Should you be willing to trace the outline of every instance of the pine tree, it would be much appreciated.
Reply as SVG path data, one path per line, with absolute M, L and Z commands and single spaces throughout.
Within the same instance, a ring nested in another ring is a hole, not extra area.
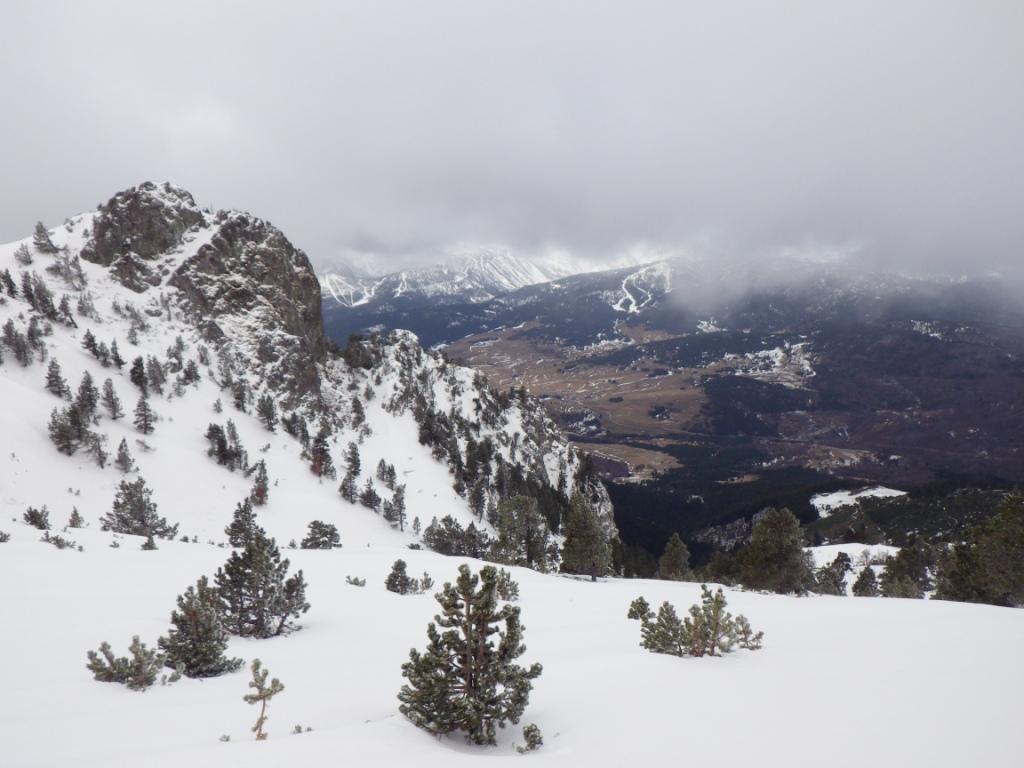
M 73 507 L 73 511 L 69 519 L 67 527 L 70 528 L 75 529 L 83 527 L 84 523 L 84 519 L 77 509 L 77 507 Z
M 18 294 L 17 287 L 8 268 L 0 270 L 0 285 L 8 294 L 12 298 L 17 298 Z
M 364 506 L 378 513 L 380 505 L 380 498 L 373 486 L 372 481 L 368 476 L 364 487 L 360 494 L 359 499 L 360 503 Z
M 673 533 L 666 544 L 662 555 L 658 562 L 658 578 L 667 580 L 682 581 L 689 580 L 692 576 L 689 565 L 690 554 L 688 548 L 677 533 Z
M 355 477 L 347 471 L 339 487 L 339 492 L 343 499 L 351 503 L 355 503 L 357 496 L 357 489 Z
M 325 427 L 321 427 L 313 441 L 310 449 L 311 465 L 311 472 L 318 477 L 326 477 L 332 479 L 336 477 L 336 473 L 330 453 L 328 439 L 328 433 Z
M 274 432 L 278 418 L 276 406 L 272 397 L 268 394 L 264 394 L 258 400 L 256 409 L 258 417 L 268 431 Z
M 229 543 L 234 547 L 244 547 L 258 535 L 265 536 L 263 529 L 257 525 L 256 519 L 251 500 L 248 498 L 237 504 L 232 521 L 225 529 L 225 533 L 228 537 Z
M 114 464 L 121 472 L 126 474 L 135 471 L 135 464 L 129 452 L 126 439 L 122 438 L 119 444 L 116 458 Z
M 155 415 L 148 403 L 147 397 L 143 394 L 139 399 L 134 411 L 134 424 L 138 431 L 144 434 L 151 434 L 154 430 Z
M 157 515 L 157 506 L 151 499 L 151 492 L 142 477 L 132 482 L 121 480 L 113 504 L 112 511 L 101 519 L 101 530 L 133 535 L 152 536 L 168 539 L 172 539 L 177 535 L 178 525 L 169 525 L 165 519 Z
M 813 583 L 813 570 L 804 550 L 804 539 L 798 519 L 787 509 L 769 509 L 753 528 L 751 543 L 739 553 L 741 582 L 748 588 L 769 590 L 780 594 L 805 592 L 809 584 Z
M 61 398 L 70 397 L 70 390 L 64 378 L 59 364 L 55 358 L 51 358 L 48 366 L 45 383 L 46 389 L 56 396 Z
M 125 365 L 125 361 L 120 355 L 116 339 L 111 342 L 110 349 L 110 357 L 112 362 L 118 369 L 122 369 Z
M 840 552 L 830 564 L 819 569 L 817 576 L 817 591 L 822 594 L 841 596 L 846 596 L 846 574 L 852 570 L 851 558 L 844 552 Z
M 482 520 L 486 507 L 487 500 L 486 489 L 486 485 L 483 479 L 478 479 L 471 488 L 468 499 L 471 511 L 477 516 L 478 520 Z
M 99 393 L 89 372 L 85 371 L 80 382 L 75 401 L 75 405 L 84 422 L 90 421 L 95 414 L 99 401 Z
M 49 437 L 59 452 L 71 456 L 78 447 L 78 440 L 75 429 L 71 422 L 70 413 L 76 410 L 72 407 L 65 410 L 53 409 L 48 425 Z
M 246 544 L 241 552 L 233 552 L 227 562 L 216 572 L 215 581 L 222 619 L 229 632 L 241 636 L 265 638 L 283 634 L 293 629 L 290 619 L 297 618 L 310 608 L 304 597 L 306 585 L 301 570 L 291 577 L 287 576 L 289 561 L 281 558 L 275 541 L 266 537 L 262 532 L 257 532 Z
M 254 659 L 251 668 L 253 679 L 249 683 L 249 687 L 254 689 L 255 693 L 247 694 L 243 697 L 244 701 L 250 704 L 260 703 L 261 707 L 258 718 L 252 730 L 256 735 L 256 740 L 264 740 L 267 735 L 262 729 L 268 719 L 266 714 L 267 704 L 273 697 L 284 690 L 284 686 L 277 678 L 273 678 L 268 686 L 267 684 L 268 670 L 262 668 L 262 662 L 258 659 Z
M 363 406 L 358 396 L 353 396 L 351 408 L 352 414 L 352 427 L 357 429 L 364 424 L 366 420 Z
M 399 530 L 404 531 L 404 527 L 407 516 L 406 512 L 405 495 L 405 484 L 394 487 L 394 494 L 391 500 L 384 502 L 383 513 L 384 518 L 394 526 L 398 526 Z
M 29 506 L 23 515 L 23 519 L 25 523 L 40 530 L 46 531 L 50 530 L 49 511 L 45 504 L 40 510 Z
M 125 416 L 121 402 L 114 389 L 112 380 L 108 377 L 104 382 L 101 397 L 102 404 L 107 411 L 111 419 L 116 420 Z
M 407 566 L 404 560 L 398 559 L 393 564 L 392 569 L 385 581 L 385 586 L 387 590 L 402 595 L 418 592 L 418 584 L 416 580 L 408 576 L 407 571 Z
M 633 620 L 650 620 L 653 616 L 649 604 L 644 597 L 640 596 L 631 603 L 627 614 L 627 618 Z
M 108 642 L 102 642 L 98 653 L 90 650 L 87 654 L 89 660 L 87 667 L 98 681 L 122 683 L 132 690 L 144 690 L 154 684 L 161 669 L 164 665 L 164 657 L 154 649 L 148 649 L 138 636 L 134 636 L 129 649 L 130 657 L 115 657 Z
M 51 239 L 48 230 L 42 222 L 37 222 L 33 236 L 33 245 L 40 253 L 52 255 L 56 254 L 60 251 Z
M 210 586 L 207 577 L 203 575 L 194 587 L 189 587 L 184 594 L 177 597 L 177 609 L 170 614 L 172 627 L 167 636 L 159 638 L 158 647 L 164 652 L 166 665 L 180 670 L 186 676 L 192 678 L 213 677 L 237 670 L 244 662 L 240 659 L 227 657 L 228 635 L 222 624 L 215 590 Z
M 155 357 L 149 356 L 146 362 L 146 379 L 149 387 L 159 394 L 163 394 L 163 388 L 166 378 L 163 367 Z
M 358 477 L 361 472 L 361 463 L 358 445 L 354 442 L 349 441 L 346 453 L 346 471 L 354 477 Z
M 597 577 L 607 575 L 611 568 L 611 548 L 595 509 L 587 503 L 581 494 L 574 494 L 571 500 L 569 510 L 563 528 L 565 539 L 563 547 L 561 568 L 562 572 L 589 575 L 592 581 L 596 581 Z
M 249 497 L 255 506 L 261 506 L 265 505 L 268 499 L 269 491 L 269 481 L 265 461 L 262 459 L 255 464 L 253 485 Z
M 858 597 L 876 597 L 880 594 L 876 575 L 871 565 L 866 565 L 858 576 L 853 585 L 852 590 L 854 595 Z
M 307 536 L 302 541 L 300 545 L 301 549 L 330 549 L 341 546 L 340 541 L 340 536 L 336 526 L 318 520 L 314 520 L 309 523 Z
M 504 499 L 498 504 L 495 524 L 497 538 L 492 547 L 489 558 L 498 563 L 528 567 L 544 572 L 552 571 L 557 561 L 558 550 L 553 544 L 547 522 L 540 512 L 536 499 L 523 495 L 518 495 L 508 499 Z
M 94 357 L 98 354 L 98 346 L 96 338 L 90 329 L 86 329 L 83 338 L 82 347 Z
M 508 604 L 498 607 L 496 592 L 497 570 L 491 566 L 484 567 L 478 576 L 472 575 L 467 565 L 461 565 L 455 584 L 447 583 L 436 597 L 442 610 L 427 627 L 428 645 L 423 654 L 414 649 L 410 651 L 410 660 L 401 667 L 407 681 L 399 693 L 400 711 L 414 724 L 436 735 L 462 731 L 468 743 L 494 745 L 497 727 L 504 727 L 506 722 L 518 723 L 528 703 L 532 683 L 543 671 L 539 663 L 524 669 L 513 662 L 524 653 L 519 608 Z
M 140 389 L 143 397 L 148 396 L 148 385 L 146 376 L 145 363 L 140 355 L 133 360 L 129 373 L 129 377 L 131 382 Z
M 666 601 L 660 607 L 653 621 L 649 617 L 641 617 L 642 626 L 641 631 L 641 646 L 652 652 L 680 656 L 684 656 L 686 649 L 683 642 L 683 625 L 672 605 Z

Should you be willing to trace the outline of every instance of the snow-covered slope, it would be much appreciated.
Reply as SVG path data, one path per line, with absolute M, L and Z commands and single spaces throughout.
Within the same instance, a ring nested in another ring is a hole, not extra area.
M 0 526 L 12 539 L 0 545 L 0 606 L 5 694 L 0 700 L 3 766 L 155 766 L 400 765 L 447 766 L 489 758 L 528 759 L 540 765 L 623 766 L 672 758 L 709 764 L 861 766 L 867 758 L 886 764 L 1011 766 L 1018 757 L 1015 708 L 1024 677 L 1018 656 L 1024 637 L 1024 612 L 982 606 L 903 600 L 780 597 L 729 591 L 730 606 L 767 633 L 764 650 L 706 660 L 651 655 L 639 647 L 639 626 L 624 617 L 630 600 L 642 593 L 654 605 L 670 599 L 681 611 L 700 597 L 698 585 L 609 579 L 597 583 L 511 568 L 520 585 L 527 660 L 544 663 L 523 722 L 537 722 L 546 741 L 539 753 L 522 758 L 512 750 L 521 728 L 507 728 L 494 749 L 466 747 L 458 737 L 438 740 L 418 730 L 396 712 L 401 665 L 412 646 L 421 647 L 436 605 L 429 595 L 398 596 L 383 589 L 392 561 L 405 558 L 413 575 L 427 571 L 437 583 L 452 579 L 461 560 L 409 549 L 415 535 L 397 530 L 367 508 L 342 501 L 333 482 L 313 476 L 298 440 L 257 420 L 250 401 L 264 394 L 315 429 L 326 420 L 335 465 L 349 441 L 360 442 L 364 482 L 380 458 L 394 464 L 407 493 L 410 519 L 452 515 L 465 524 L 474 519 L 447 466 L 420 442 L 416 410 L 445 415 L 480 440 L 490 437 L 502 459 L 553 485 L 576 483 L 577 458 L 530 398 L 500 399 L 467 370 L 422 351 L 409 333 L 365 343 L 371 367 L 355 367 L 317 347 L 316 328 L 289 319 L 306 300 L 297 283 L 290 299 L 271 269 L 283 258 L 302 264 L 271 229 L 238 212 L 219 217 L 203 212 L 170 246 L 148 253 L 140 242 L 81 263 L 83 292 L 45 270 L 60 258 L 30 250 L 31 265 L 17 262 L 18 243 L 0 247 L 0 272 L 40 274 L 57 296 L 67 292 L 76 326 L 39 320 L 31 364 L 23 367 L 5 344 L 0 370 Z M 301 538 L 314 518 L 337 525 L 343 546 L 332 551 L 284 550 L 309 583 L 301 631 L 271 640 L 231 639 L 231 654 L 261 660 L 286 688 L 270 705 L 269 740 L 253 742 L 246 672 L 135 692 L 91 679 L 84 653 L 106 639 L 122 654 L 135 633 L 151 645 L 166 631 L 175 596 L 228 559 L 223 530 L 252 481 L 207 456 L 206 427 L 232 419 L 251 460 L 265 460 L 271 480 L 268 504 L 257 509 L 259 523 L 282 543 Z M 84 447 L 70 456 L 58 453 L 46 434 L 51 411 L 67 403 L 43 388 L 47 361 L 57 359 L 72 390 L 87 370 L 99 386 L 109 377 L 129 416 L 114 420 L 101 409 L 95 430 L 111 454 L 124 437 L 144 477 L 162 514 L 195 543 L 159 540 L 157 551 L 141 551 L 142 539 L 99 529 L 123 474 L 109 464 L 102 469 Z M 166 363 L 166 390 L 149 398 L 159 417 L 153 434 L 142 436 L 129 423 L 138 392 L 127 371 L 136 355 Z M 98 214 L 86 214 L 50 234 L 72 256 L 88 248 Z M 20 521 L 26 507 L 46 504 L 55 531 L 82 547 L 61 550 L 40 541 L 41 532 Z M 1 289 L 0 323 L 26 334 L 33 314 L 23 296 L 11 297 Z M 127 366 L 104 365 L 81 347 L 87 329 L 106 345 L 116 339 Z M 179 386 L 170 347 L 198 365 L 200 381 Z M 226 373 L 250 391 L 246 413 L 233 407 L 233 388 L 221 389 Z M 85 528 L 61 531 L 74 508 L 85 518 Z M 368 431 L 353 420 L 355 395 L 361 396 Z M 364 589 L 345 584 L 348 574 L 368 579 Z M 847 741 L 853 726 L 860 736 L 853 749 Z M 293 736 L 295 724 L 314 730 Z

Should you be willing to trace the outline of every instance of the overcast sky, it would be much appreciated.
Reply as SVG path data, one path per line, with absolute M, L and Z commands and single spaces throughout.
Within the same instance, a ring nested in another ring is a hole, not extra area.
M 1024 257 L 1024 2 L 915 0 L 772 2 L 527 2 L 207 2 L 0 2 L 0 159 L 0 241 L 26 236 L 37 218 L 53 225 L 142 180 L 170 180 L 188 188 L 202 205 L 246 209 L 275 223 L 320 266 L 353 252 L 395 267 L 470 245 L 500 246 L 526 254 L 557 248 L 592 258 L 638 247 L 758 258 L 781 250 L 851 254 L 883 264 L 954 271 L 1011 267 Z

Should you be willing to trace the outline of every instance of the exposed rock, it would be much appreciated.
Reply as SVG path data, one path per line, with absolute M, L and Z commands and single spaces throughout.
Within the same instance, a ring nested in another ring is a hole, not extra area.
M 128 287 L 140 292 L 159 283 L 159 274 L 146 263 L 155 259 L 181 244 L 185 232 L 192 227 L 205 222 L 204 215 L 188 192 L 166 182 L 160 185 L 145 181 L 136 187 L 120 192 L 99 208 L 92 227 L 92 235 L 82 250 L 80 257 L 88 261 L 110 267 L 119 280 Z
M 318 364 L 325 360 L 326 343 L 322 324 L 320 286 L 306 254 L 293 246 L 283 234 L 269 223 L 245 213 L 218 213 L 220 225 L 209 242 L 182 263 L 167 282 L 182 291 L 185 309 L 194 319 L 207 339 L 216 344 L 228 338 L 240 344 L 238 329 L 244 325 L 262 329 L 251 349 L 239 350 L 251 355 L 248 362 L 259 364 L 268 384 L 293 399 L 318 392 L 319 386 Z

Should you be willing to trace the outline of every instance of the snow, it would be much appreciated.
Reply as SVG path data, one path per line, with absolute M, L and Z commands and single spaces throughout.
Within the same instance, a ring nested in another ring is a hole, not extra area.
M 834 511 L 844 506 L 856 505 L 861 498 L 891 498 L 906 495 L 906 492 L 882 486 L 877 486 L 862 489 L 858 491 L 842 490 L 814 495 L 810 501 L 817 511 L 820 517 L 827 517 Z
M 48 413 L 62 402 L 42 389 L 45 364 L 21 368 L 5 349 L 0 385 L 0 528 L 13 538 L 0 546 L 0 604 L 5 694 L 0 700 L 3 766 L 216 766 L 459 765 L 491 758 L 521 759 L 513 750 L 525 722 L 539 724 L 546 742 L 530 765 L 611 767 L 677 759 L 693 764 L 786 766 L 821 765 L 1019 766 L 1019 692 L 1024 686 L 1024 611 L 932 601 L 827 597 L 795 598 L 727 590 L 731 611 L 744 613 L 766 636 L 763 650 L 707 660 L 652 655 L 639 647 L 639 624 L 624 618 L 630 601 L 641 593 L 655 606 L 670 599 L 681 612 L 700 598 L 697 584 L 614 579 L 591 582 L 512 568 L 520 586 L 527 661 L 545 665 L 522 724 L 500 731 L 497 748 L 469 748 L 457 737 L 437 740 L 412 726 L 396 711 L 401 666 L 412 646 L 421 647 L 436 604 L 429 595 L 397 596 L 382 587 L 393 560 L 406 559 L 411 575 L 428 571 L 438 584 L 453 578 L 462 559 L 407 549 L 413 535 L 395 531 L 377 514 L 339 499 L 335 482 L 319 483 L 300 459 L 298 442 L 235 410 L 207 376 L 181 398 L 153 398 L 160 419 L 147 453 L 137 448 L 130 420 L 99 420 L 111 453 L 124 435 L 163 515 L 198 543 L 159 541 L 157 552 L 140 551 L 141 539 L 98 530 L 122 475 L 110 466 L 101 471 L 82 451 L 70 458 L 56 453 L 46 435 Z M 344 547 L 329 551 L 282 550 L 305 573 L 311 609 L 291 636 L 265 640 L 232 639 L 230 653 L 250 661 L 257 656 L 286 687 L 269 705 L 268 741 L 256 743 L 250 730 L 256 710 L 242 701 L 249 679 L 246 671 L 202 681 L 188 679 L 141 693 L 91 679 L 84 654 L 106 640 L 122 654 L 135 633 L 151 646 L 166 631 L 175 596 L 228 559 L 223 529 L 251 481 L 211 462 L 202 436 L 209 422 L 233 419 L 252 460 L 265 458 L 271 479 L 270 502 L 257 510 L 259 522 L 282 544 L 302 537 L 313 518 L 336 524 Z M 56 326 L 46 342 L 72 388 L 87 369 L 99 385 L 109 375 L 129 414 L 136 396 L 125 372 L 102 367 L 79 346 L 87 326 L 104 342 L 117 337 L 123 357 L 163 353 L 179 333 L 194 352 L 195 334 L 180 321 L 157 320 L 134 348 L 109 306 L 112 300 L 150 301 L 113 283 L 99 266 L 83 264 L 104 323 L 81 322 L 77 332 Z M 419 442 L 412 415 L 385 413 L 382 394 L 365 405 L 372 432 L 361 447 L 364 477 L 385 457 L 408 485 L 409 517 L 452 514 L 466 523 L 471 512 L 452 490 L 450 475 Z M 40 532 L 20 522 L 25 507 L 46 505 L 58 533 L 75 505 L 88 527 L 63 533 L 84 548 L 60 551 L 40 541 Z M 473 411 L 472 373 L 450 366 L 447 374 L 430 368 L 438 407 Z M 516 405 L 500 433 L 520 432 L 528 415 Z M 398 360 L 387 361 L 381 393 L 396 386 Z M 17 275 L 12 245 L 0 247 L 0 265 Z M 17 299 L 0 306 L 0 324 L 25 309 Z M 345 431 L 331 448 L 337 465 L 352 432 Z M 548 474 L 557 475 L 556 453 L 543 453 Z M 348 574 L 368 579 L 364 589 L 344 584 Z M 89 219 L 83 216 L 68 237 L 78 237 Z M 219 396 L 226 402 L 222 415 L 210 407 Z M 839 700 L 838 708 L 821 706 L 824 697 Z M 314 730 L 293 736 L 295 723 Z M 29 268 L 43 273 L 45 256 Z

